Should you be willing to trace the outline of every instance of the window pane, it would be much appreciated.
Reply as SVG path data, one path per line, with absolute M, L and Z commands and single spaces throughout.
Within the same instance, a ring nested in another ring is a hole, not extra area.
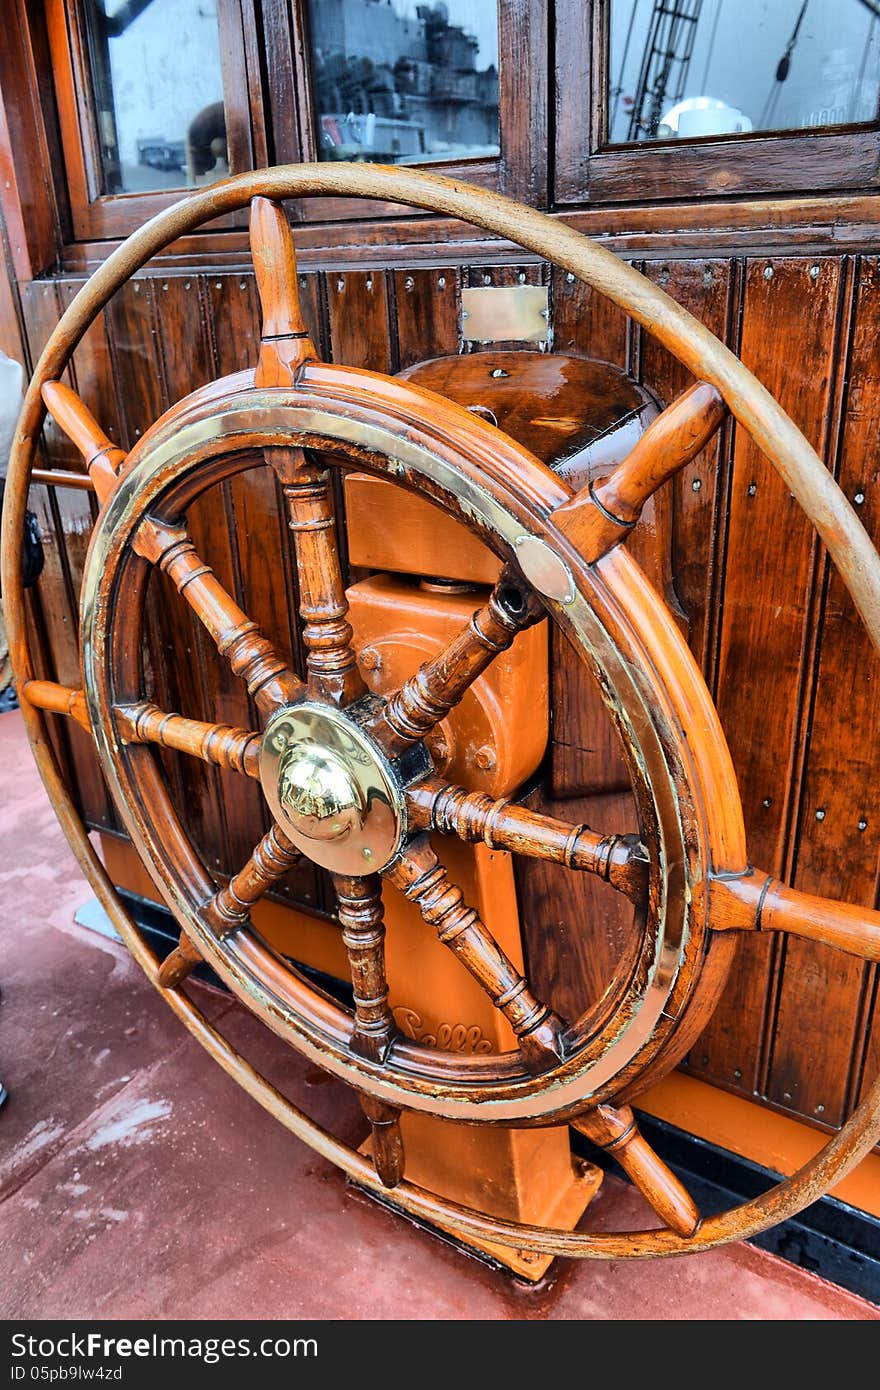
M 310 53 L 320 158 L 391 163 L 429 162 L 499 154 L 498 97 L 498 21 L 496 4 L 463 0 L 414 5 L 408 0 L 308 0 Z
M 212 182 L 229 174 L 216 0 L 94 0 L 86 5 L 103 193 L 189 187 Z
M 798 129 L 819 129 L 853 123 L 873 122 L 877 118 L 880 81 L 880 0 L 611 0 L 608 126 L 610 143 Z

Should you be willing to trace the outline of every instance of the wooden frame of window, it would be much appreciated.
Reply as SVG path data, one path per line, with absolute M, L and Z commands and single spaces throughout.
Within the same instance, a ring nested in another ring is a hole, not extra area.
M 501 0 L 499 7 L 499 102 L 500 156 L 433 163 L 427 160 L 424 167 L 451 178 L 459 177 L 521 199 L 537 207 L 547 207 L 549 16 L 546 0 Z M 269 96 L 274 142 L 274 162 L 281 163 L 316 160 L 318 151 L 316 118 L 309 61 L 307 0 L 263 0 L 263 12 Z M 296 211 L 302 221 L 368 220 L 376 217 L 401 216 L 398 206 L 347 199 L 302 200 Z
M 874 190 L 880 185 L 880 123 L 836 128 L 825 132 L 788 131 L 609 147 L 606 126 L 609 17 L 611 0 L 584 0 L 583 6 L 557 5 L 555 66 L 556 122 L 555 199 L 560 203 L 638 203 L 725 196 L 814 193 L 821 191 Z
M 98 240 L 125 236 L 149 217 L 180 198 L 187 188 L 104 194 L 102 190 L 102 171 L 92 98 L 92 76 L 81 0 L 45 0 L 45 14 L 54 78 L 73 234 L 76 240 Z M 256 44 L 256 0 L 217 0 L 223 92 L 227 118 L 227 138 L 232 172 L 241 172 L 267 163 L 266 137 L 262 106 L 262 86 Z

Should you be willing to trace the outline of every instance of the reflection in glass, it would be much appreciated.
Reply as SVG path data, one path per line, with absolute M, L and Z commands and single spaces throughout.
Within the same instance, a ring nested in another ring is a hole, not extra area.
M 189 187 L 212 182 L 229 174 L 216 0 L 86 0 L 89 44 L 104 193 Z
M 498 154 L 498 25 L 496 4 L 459 0 L 413 5 L 407 0 L 308 0 L 310 54 L 317 119 L 320 158 L 395 163 L 427 162 Z
M 816 129 L 877 120 L 880 85 L 880 0 L 611 0 L 608 124 L 610 144 L 775 130 Z

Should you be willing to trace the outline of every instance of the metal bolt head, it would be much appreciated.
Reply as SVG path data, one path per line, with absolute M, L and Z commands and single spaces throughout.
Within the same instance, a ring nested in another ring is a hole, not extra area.
M 413 276 L 407 276 L 405 280 L 405 289 L 408 293 L 413 291 L 415 282 Z
M 441 767 L 449 761 L 449 746 L 441 734 L 428 739 L 427 744 L 428 750 L 433 760 L 438 767 Z
M 820 822 L 825 820 L 826 812 L 824 808 L 820 808 L 816 810 L 815 815 L 816 820 Z
M 574 283 L 576 276 L 570 271 L 566 273 L 566 283 Z
M 854 497 L 854 501 L 855 505 L 860 506 L 864 504 L 865 500 L 865 494 L 861 489 L 855 493 Z
M 496 763 L 496 758 L 495 751 L 490 745 L 485 745 L 476 752 L 475 761 L 477 765 L 481 770 L 486 771 L 493 769 Z
M 437 285 L 440 290 L 445 289 L 446 285 L 446 276 L 440 276 L 437 281 Z
M 701 489 L 701 481 L 699 478 L 695 478 L 692 482 L 692 492 L 698 493 Z
M 763 274 L 765 280 L 770 280 L 774 277 L 774 272 L 773 267 L 769 265 L 765 267 Z
M 361 652 L 359 658 L 362 668 L 368 671 L 372 671 L 380 669 L 382 665 L 382 660 L 380 652 L 373 647 L 366 647 Z
M 820 272 L 820 268 L 818 264 L 814 264 L 810 267 L 809 274 L 810 278 L 815 281 L 819 278 Z
M 859 819 L 857 827 L 860 832 L 864 832 L 866 829 L 868 824 L 867 820 L 864 816 Z

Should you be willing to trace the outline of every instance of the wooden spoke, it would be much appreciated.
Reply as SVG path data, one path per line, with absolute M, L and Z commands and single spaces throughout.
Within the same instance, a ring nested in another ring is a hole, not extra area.
M 63 714 L 72 718 L 86 730 L 91 732 L 87 708 L 83 692 L 50 681 L 32 680 L 25 683 L 20 694 L 30 705 L 51 712 Z
M 245 866 L 217 891 L 200 912 L 218 938 L 223 939 L 248 922 L 251 910 L 258 900 L 296 864 L 301 857 L 301 853 L 287 838 L 278 825 L 273 825 L 257 845 Z
M 355 1006 L 355 1026 L 351 1042 L 354 1051 L 375 1061 L 383 1062 L 397 1030 L 388 1003 L 388 987 L 385 973 L 384 946 L 385 933 L 380 879 L 376 876 L 361 878 L 336 875 L 334 879 L 339 905 L 339 915 L 350 966 Z M 372 1154 L 378 1176 L 387 1188 L 394 1188 L 404 1176 L 404 1155 L 398 1109 L 361 1093 L 361 1103 L 372 1129 Z
M 351 643 L 353 632 L 347 618 L 348 605 L 339 557 L 328 470 L 299 450 L 266 450 L 266 458 L 279 475 L 288 510 L 288 524 L 293 535 L 299 583 L 300 614 L 304 622 L 303 636 L 307 651 L 308 690 L 311 696 L 343 707 L 364 692 L 364 687 Z
M 711 880 L 711 924 L 714 930 L 745 930 L 769 932 L 786 932 L 801 938 L 821 943 L 870 961 L 880 962 L 880 912 L 807 894 L 787 886 L 771 876 L 754 871 L 748 875 L 730 879 L 718 878 Z
M 396 1033 L 396 1027 L 388 1002 L 388 987 L 385 975 L 384 945 L 385 933 L 380 879 L 375 875 L 363 878 L 334 875 L 334 882 L 339 904 L 339 917 L 343 929 L 342 938 L 348 954 L 355 1002 L 355 1029 L 350 1046 L 361 1055 L 382 1062 Z
M 210 566 L 200 559 L 184 528 L 167 526 L 148 519 L 140 525 L 133 548 L 167 573 L 213 639 L 221 655 L 227 659 L 233 671 L 243 679 L 261 712 L 269 716 L 278 706 L 301 697 L 303 685 L 278 656 L 269 642 L 217 580 Z
M 118 729 L 124 742 L 144 744 L 151 743 L 180 751 L 225 768 L 258 779 L 261 735 L 255 732 L 189 719 L 174 713 L 167 713 L 147 701 L 141 703 L 116 707 L 114 711 Z
M 640 1133 L 632 1111 L 629 1107 L 616 1108 L 606 1103 L 572 1121 L 574 1126 L 599 1147 L 611 1153 L 629 1176 L 667 1227 L 686 1238 L 695 1235 L 701 1220 L 699 1211 L 687 1190 Z
M 501 652 L 509 648 L 519 632 L 538 621 L 543 615 L 543 607 L 510 566 L 505 566 L 489 598 L 441 654 L 426 663 L 395 693 L 391 695 L 371 730 L 392 757 L 428 734 L 456 705 L 473 682 Z
M 727 410 L 717 388 L 700 381 L 680 396 L 648 426 L 629 454 L 608 477 L 597 484 L 591 483 L 552 513 L 552 518 L 591 563 L 625 539 L 637 521 L 647 500 L 663 483 L 701 451 L 719 427 Z
M 76 393 L 60 381 L 45 382 L 42 388 L 43 401 L 56 422 L 80 451 L 86 463 L 88 474 L 101 504 L 105 503 L 116 487 L 118 471 L 125 459 L 125 452 L 112 442 Z
M 573 826 L 567 822 L 537 813 L 503 798 L 496 800 L 482 792 L 472 792 L 430 777 L 407 790 L 408 823 L 412 828 L 452 833 L 467 841 L 483 841 L 491 848 L 557 862 L 573 869 L 596 874 L 638 903 L 644 902 L 647 892 L 647 852 L 635 836 L 600 836 L 584 825 Z
M 220 940 L 247 923 L 252 905 L 301 857 L 299 851 L 288 841 L 279 827 L 273 826 L 258 844 L 247 864 L 201 908 L 200 914 Z M 179 945 L 166 959 L 160 968 L 158 979 L 162 987 L 171 988 L 180 984 L 202 959 L 201 953 L 185 933 L 181 933 Z
M 524 979 L 480 919 L 476 911 L 464 902 L 462 892 L 450 879 L 427 838 L 423 836 L 412 842 L 386 873 L 386 878 L 418 906 L 424 920 L 436 929 L 440 941 L 455 953 L 511 1024 L 527 1066 L 535 1073 L 547 1070 L 562 1060 L 564 1024 L 550 1009 L 533 995 Z
M 256 196 L 251 202 L 250 221 L 250 242 L 256 281 L 262 312 L 262 341 L 253 384 L 258 387 L 280 387 L 295 384 L 299 370 L 306 361 L 315 360 L 317 355 L 305 325 L 299 301 L 297 268 L 292 234 L 283 208 L 274 200 Z
M 186 934 L 181 932 L 178 947 L 171 951 L 162 963 L 158 972 L 158 983 L 163 988 L 170 989 L 179 986 L 203 959 L 197 948 Z

